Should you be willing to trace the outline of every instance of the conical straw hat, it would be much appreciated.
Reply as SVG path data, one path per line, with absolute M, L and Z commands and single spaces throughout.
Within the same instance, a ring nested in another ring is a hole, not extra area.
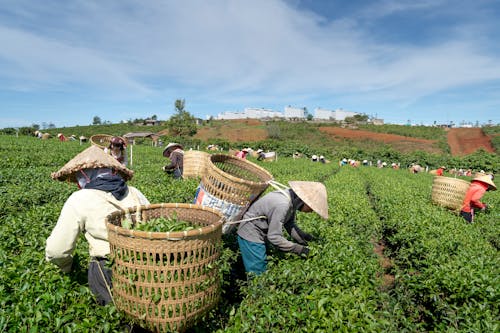
M 472 180 L 475 181 L 479 181 L 489 185 L 490 189 L 495 190 L 496 190 L 496 186 L 489 175 L 483 174 L 482 175 L 478 175 Z
M 170 142 L 165 148 L 163 152 L 163 156 L 168 157 L 169 157 L 170 153 L 175 149 L 173 148 L 179 147 L 177 148 L 183 149 L 183 146 L 180 144 L 174 142 Z
M 60 170 L 51 174 L 52 179 L 63 181 L 67 180 L 71 182 L 76 182 L 76 172 L 82 169 L 91 168 L 112 168 L 122 176 L 125 181 L 130 180 L 133 175 L 133 171 L 127 168 L 110 155 L 103 152 L 103 150 L 96 146 L 92 145 L 77 155 L 63 166 Z
M 328 219 L 328 208 L 326 187 L 322 183 L 318 182 L 302 181 L 290 181 L 289 185 L 292 189 L 302 201 L 306 204 L 314 211 L 320 215 L 323 219 Z

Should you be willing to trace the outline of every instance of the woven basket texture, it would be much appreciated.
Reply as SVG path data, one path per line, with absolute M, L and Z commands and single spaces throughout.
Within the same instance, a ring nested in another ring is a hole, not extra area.
M 205 152 L 194 150 L 184 151 L 183 166 L 183 178 L 201 178 L 205 172 L 210 154 Z
M 219 274 L 216 261 L 220 256 L 222 216 L 218 211 L 197 205 L 169 203 L 141 206 L 113 213 L 106 218 L 113 265 L 112 292 L 117 308 L 143 327 L 155 332 L 184 331 L 194 324 L 201 316 L 216 305 L 220 297 L 220 287 Z M 175 216 L 180 221 L 186 221 L 201 228 L 184 232 L 149 232 L 125 229 L 120 226 L 125 217 L 135 224 L 139 221 L 147 221 L 153 218 Z
M 107 148 L 108 148 L 111 140 L 114 136 L 113 135 L 103 134 L 96 134 L 90 137 L 90 141 L 92 145 L 95 145 L 102 149 Z M 119 137 L 124 141 L 122 142 L 128 142 L 123 137 Z
M 222 200 L 242 206 L 249 204 L 267 188 L 269 181 L 273 179 L 272 175 L 265 169 L 249 161 L 234 156 L 223 154 L 215 154 L 210 155 L 206 170 L 202 177 L 202 184 L 208 193 Z
M 441 176 L 436 176 L 433 181 L 432 190 L 432 194 L 431 198 L 434 203 L 449 209 L 457 211 L 461 208 L 466 193 L 471 183 L 461 179 Z

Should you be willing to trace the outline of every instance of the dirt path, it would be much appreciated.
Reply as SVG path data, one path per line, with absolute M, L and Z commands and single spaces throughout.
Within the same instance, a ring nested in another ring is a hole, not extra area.
M 390 145 L 397 150 L 403 152 L 410 152 L 420 150 L 432 153 L 442 153 L 441 149 L 435 146 L 436 142 L 437 141 L 424 139 L 408 137 L 394 134 L 379 133 L 363 130 L 355 130 L 336 127 L 320 127 L 319 130 L 324 133 L 328 134 L 332 138 L 340 140 L 347 139 L 359 141 L 362 140 L 367 140 L 383 142 Z
M 492 145 L 489 137 L 485 135 L 481 128 L 455 128 L 449 130 L 447 137 L 451 152 L 453 156 L 463 155 L 470 154 L 481 148 L 489 152 L 494 152 L 494 149 Z

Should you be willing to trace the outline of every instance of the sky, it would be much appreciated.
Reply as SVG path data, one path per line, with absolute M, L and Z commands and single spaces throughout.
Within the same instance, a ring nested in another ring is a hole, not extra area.
M 270 109 L 283 112 L 286 106 L 305 108 L 314 115 L 314 108 L 352 111 L 383 119 L 386 123 L 419 125 L 477 123 L 500 124 L 500 1 L 496 0 L 247 0 L 154 0 L 148 1 L 126 0 L 0 0 L 0 128 L 50 124 L 60 127 L 92 125 L 94 117 L 113 123 L 156 116 L 163 121 L 175 114 L 175 99 L 185 99 L 185 109 L 195 116 L 204 119 L 226 111 L 243 112 L 246 107 Z

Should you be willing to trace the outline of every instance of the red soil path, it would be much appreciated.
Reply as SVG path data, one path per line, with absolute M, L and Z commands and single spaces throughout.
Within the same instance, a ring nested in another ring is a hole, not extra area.
M 319 130 L 338 140 L 346 139 L 355 140 L 368 140 L 382 142 L 391 145 L 397 150 L 404 152 L 408 152 L 418 150 L 426 151 L 432 153 L 441 153 L 441 150 L 436 145 L 437 141 L 424 139 L 415 138 L 392 134 L 379 133 L 363 130 L 355 130 L 336 127 L 320 127 Z
M 481 148 L 491 153 L 495 151 L 492 145 L 489 137 L 485 135 L 481 128 L 457 128 L 455 129 L 450 129 L 447 137 L 451 152 L 453 156 L 470 154 Z
M 415 138 L 392 134 L 377 133 L 368 131 L 325 126 L 318 129 L 333 140 L 342 140 L 346 139 L 360 141 L 367 141 L 382 142 L 391 146 L 395 149 L 402 152 L 410 152 L 418 150 L 439 154 L 443 152 L 437 146 L 437 141 Z M 268 132 L 263 128 L 263 124 L 260 120 L 252 119 L 245 119 L 243 120 L 232 120 L 223 125 L 215 125 L 212 127 L 207 126 L 200 129 L 195 137 L 203 140 L 207 140 L 219 138 L 227 140 L 231 142 L 250 142 L 263 140 L 268 138 Z M 489 152 L 495 152 L 490 139 L 480 128 L 455 128 L 449 130 L 447 137 L 451 152 L 453 156 L 470 154 L 479 149 L 482 148 Z

